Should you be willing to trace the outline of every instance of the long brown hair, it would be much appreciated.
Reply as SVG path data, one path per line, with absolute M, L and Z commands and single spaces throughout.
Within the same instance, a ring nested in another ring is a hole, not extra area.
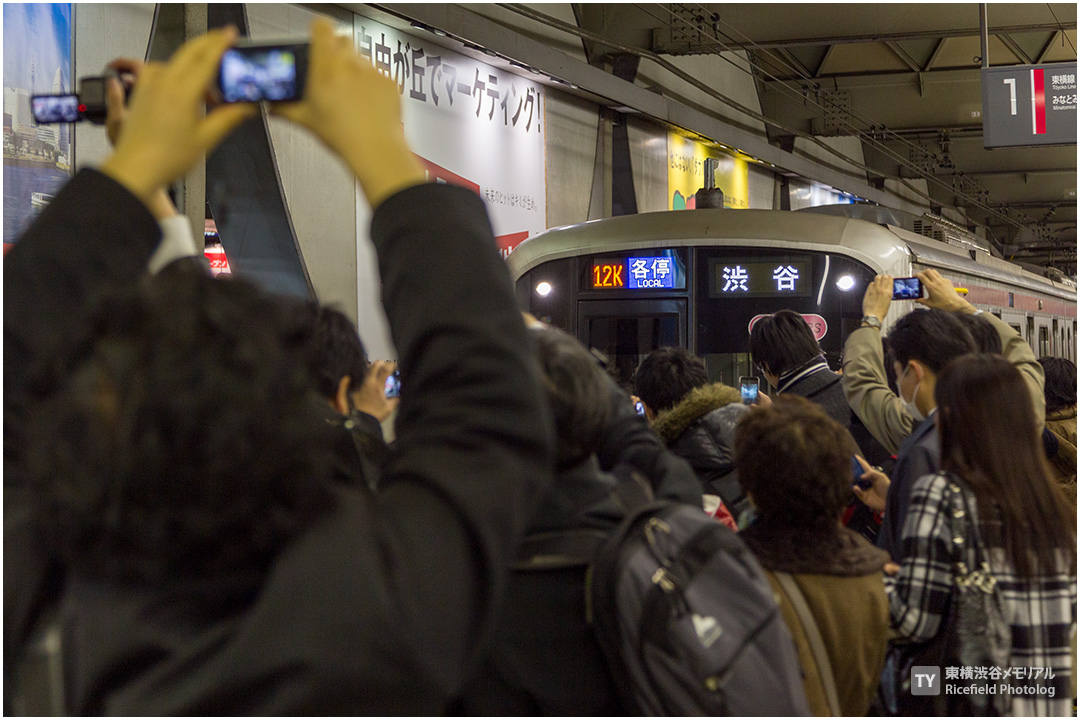
M 938 377 L 935 392 L 938 407 L 943 469 L 963 478 L 977 499 L 983 539 L 1004 548 L 1008 560 L 1018 574 L 1031 578 L 1074 567 L 1076 554 L 1076 515 L 1059 486 L 1052 478 L 1040 444 L 1031 395 L 1018 370 L 1001 357 L 985 354 L 963 356 L 950 363 Z M 1068 565 L 1061 566 L 1054 554 L 1061 550 Z

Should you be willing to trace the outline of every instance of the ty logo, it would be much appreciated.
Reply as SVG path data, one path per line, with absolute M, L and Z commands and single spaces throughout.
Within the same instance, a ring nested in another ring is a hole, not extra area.
M 911 684 L 911 694 L 914 696 L 932 696 L 940 695 L 941 691 L 941 671 L 940 667 L 934 666 L 913 666 L 911 670 L 910 682 Z

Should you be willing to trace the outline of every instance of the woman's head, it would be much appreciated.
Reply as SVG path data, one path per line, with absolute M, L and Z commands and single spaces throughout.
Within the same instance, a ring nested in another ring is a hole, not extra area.
M 746 493 L 751 496 L 760 516 L 791 525 L 822 527 L 835 525 L 851 494 L 851 459 L 856 450 L 847 432 L 817 405 L 799 396 L 781 395 L 776 398 L 770 407 L 751 410 L 738 424 L 735 435 L 735 461 L 739 481 Z
M 1053 550 L 1070 548 L 1075 555 L 1075 514 L 1068 510 L 1063 494 L 1050 477 L 1042 451 L 1030 391 L 1018 370 L 1002 357 L 982 354 L 962 356 L 949 363 L 938 377 L 935 392 L 941 441 L 942 468 L 963 477 L 981 501 L 989 500 L 1000 514 L 1001 526 L 998 543 L 1004 546 L 1015 568 L 1022 574 L 1031 575 L 1038 569 L 1054 567 Z M 991 514 L 983 513 L 982 522 L 990 521 Z M 991 536 L 999 531 L 988 525 Z

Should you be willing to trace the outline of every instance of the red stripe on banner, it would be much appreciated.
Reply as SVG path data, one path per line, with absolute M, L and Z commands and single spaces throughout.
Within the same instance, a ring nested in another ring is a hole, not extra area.
M 1033 91 L 1035 106 L 1034 110 L 1035 114 L 1035 134 L 1046 134 L 1046 115 L 1044 81 L 1044 70 L 1040 69 L 1033 70 Z

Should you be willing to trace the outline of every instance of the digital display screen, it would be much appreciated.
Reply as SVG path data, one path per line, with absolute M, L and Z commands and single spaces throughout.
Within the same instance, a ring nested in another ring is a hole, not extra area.
M 594 261 L 592 271 L 592 287 L 597 289 L 610 288 L 626 288 L 626 267 L 624 262 L 620 260 L 618 261 Z
M 812 290 L 811 263 L 807 257 L 763 261 L 759 260 L 711 259 L 712 273 L 710 280 L 710 297 L 721 298 L 807 296 Z
M 227 103 L 238 102 L 281 101 L 299 99 L 298 66 L 295 46 L 266 47 L 234 47 L 225 52 L 221 61 L 219 82 L 223 101 Z
M 80 121 L 79 108 L 79 98 L 75 95 L 55 95 L 33 96 L 31 100 L 31 108 L 34 119 L 38 124 L 53 123 L 72 123 Z
M 922 289 L 921 279 L 914 277 L 908 278 L 894 278 L 893 297 L 894 300 L 912 300 L 921 298 L 923 294 Z
M 685 289 L 685 271 L 684 264 L 674 251 L 668 250 L 656 255 L 641 257 L 629 257 L 597 258 L 592 261 L 586 284 L 586 289 L 669 290 L 678 290 Z

